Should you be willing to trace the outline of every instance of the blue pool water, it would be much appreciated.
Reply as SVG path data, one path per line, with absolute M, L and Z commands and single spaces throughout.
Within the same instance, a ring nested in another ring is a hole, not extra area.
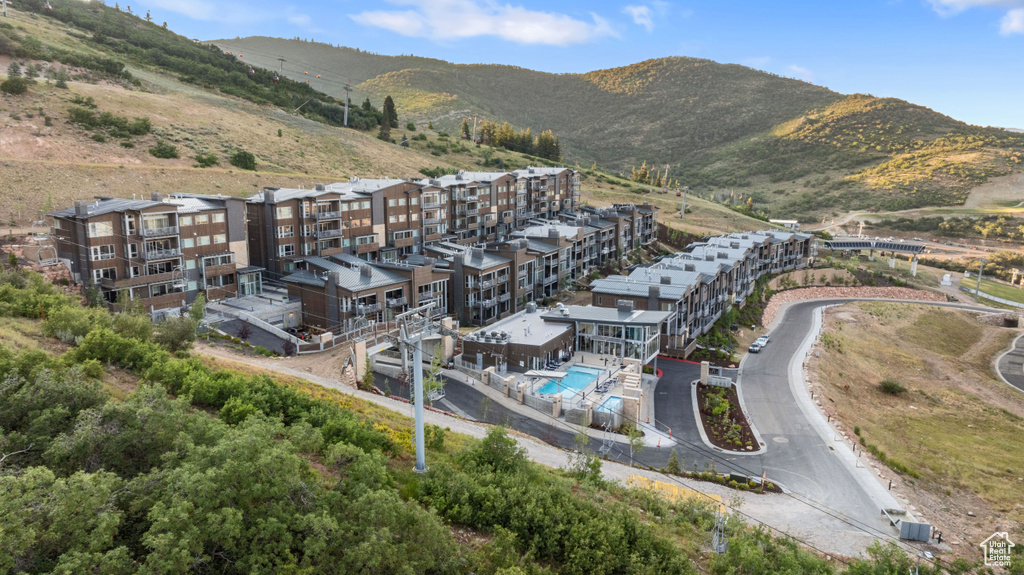
M 602 370 L 572 366 L 567 371 L 567 375 L 560 381 L 551 381 L 537 391 L 542 394 L 554 394 L 560 391 L 564 397 L 570 397 L 585 387 L 598 378 Z
M 597 411 L 608 413 L 617 413 L 621 411 L 622 402 L 622 398 L 617 396 L 612 396 L 605 400 L 597 409 Z

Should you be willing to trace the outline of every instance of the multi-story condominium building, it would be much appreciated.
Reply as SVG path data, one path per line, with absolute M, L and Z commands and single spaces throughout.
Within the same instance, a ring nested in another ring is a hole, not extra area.
M 452 272 L 451 296 L 449 307 L 463 325 L 486 325 L 502 317 L 509 315 L 515 308 L 516 287 L 512 280 L 513 260 L 487 252 L 483 247 L 469 247 L 449 242 L 442 242 L 436 245 L 426 246 L 427 253 L 447 260 L 450 264 Z
M 525 194 L 525 208 L 517 212 L 517 218 L 520 222 L 533 218 L 553 218 L 562 213 L 570 213 L 575 211 L 580 202 L 580 172 L 566 167 L 529 167 L 511 172 L 516 180 L 516 194 Z M 517 200 L 517 210 L 519 205 Z
M 348 182 L 317 186 L 313 189 L 267 189 L 250 197 L 248 203 L 250 252 L 254 261 L 266 268 L 272 277 L 281 277 L 297 269 L 296 262 L 308 256 L 324 257 L 344 253 L 356 256 L 367 261 L 397 261 L 405 256 L 420 253 L 424 242 L 441 240 L 448 232 L 448 203 L 444 191 L 437 187 L 408 180 L 354 178 Z
M 597 216 L 605 227 L 609 222 L 615 226 L 615 248 L 620 256 L 637 249 L 654 241 L 657 237 L 657 224 L 655 218 L 655 207 L 645 202 L 641 205 L 631 204 L 615 204 L 610 208 L 582 207 L 581 211 L 586 215 Z M 614 249 L 603 240 L 602 251 L 606 249 L 610 252 Z
M 349 254 L 336 254 L 326 258 L 315 256 L 308 257 L 299 262 L 301 268 L 283 278 L 290 296 L 301 300 L 303 324 L 335 331 L 346 331 L 369 322 L 391 321 L 397 315 L 430 301 L 435 303 L 434 313 L 446 315 L 451 271 L 434 265 L 433 260 L 425 260 L 419 265 L 378 262 L 368 262 Z
M 149 200 L 101 198 L 94 202 L 77 201 L 74 207 L 52 213 L 53 231 L 59 258 L 65 261 L 77 283 L 96 286 L 106 301 L 114 305 L 122 296 L 138 300 L 154 315 L 162 311 L 179 309 L 203 292 L 208 300 L 220 300 L 240 294 L 260 293 L 261 289 L 259 269 L 249 265 L 244 222 L 244 199 L 217 196 L 181 195 L 166 198 L 155 192 Z
M 452 241 L 469 244 L 492 241 L 507 234 L 515 225 L 516 196 L 515 187 L 515 179 L 511 174 L 504 172 L 469 172 L 461 171 L 455 174 L 445 175 L 435 179 L 420 180 L 420 184 L 438 187 L 446 192 L 450 207 L 449 211 L 448 230 Z
M 595 306 L 613 307 L 620 300 L 630 300 L 638 308 L 671 312 L 661 343 L 664 353 L 684 357 L 692 353 L 698 336 L 708 332 L 716 321 L 733 305 L 744 305 L 746 297 L 752 293 L 755 282 L 764 275 L 801 268 L 811 264 L 816 255 L 812 235 L 772 230 L 768 231 L 717 236 L 690 246 L 689 251 L 663 258 L 652 264 L 635 268 L 628 276 L 612 276 L 592 282 L 592 301 Z

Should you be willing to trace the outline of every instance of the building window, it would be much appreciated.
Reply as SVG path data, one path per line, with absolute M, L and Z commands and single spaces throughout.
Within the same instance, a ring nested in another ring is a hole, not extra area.
M 598 296 L 597 301 L 598 305 L 604 304 L 603 303 L 603 296 Z
M 111 236 L 114 234 L 112 222 L 89 222 L 88 235 L 90 238 Z
M 371 202 L 369 201 L 364 201 L 359 203 L 361 209 L 367 210 L 371 208 Z
M 196 261 L 193 259 L 189 259 L 185 260 L 185 265 L 186 269 L 191 270 L 196 268 Z
M 182 247 L 187 249 L 194 248 L 195 243 L 193 238 L 182 238 Z
M 128 247 L 128 258 L 139 258 L 139 245 L 137 244 L 129 243 L 127 247 Z
M 93 280 L 95 283 L 99 283 L 101 279 L 105 279 L 116 280 L 116 269 L 112 267 L 110 268 L 96 269 L 92 270 Z
M 96 261 L 112 259 L 115 257 L 115 252 L 114 245 L 103 245 L 99 246 L 94 246 L 90 247 L 90 258 L 92 261 Z
M 292 208 L 289 206 L 282 206 L 276 208 L 276 217 L 279 219 L 288 219 L 292 218 Z
M 350 207 L 349 208 L 349 203 L 345 202 L 340 204 L 340 211 L 343 212 L 349 211 Z
M 284 257 L 289 257 L 295 255 L 295 246 L 292 244 L 279 245 L 279 256 Z
M 210 236 L 198 236 L 197 239 L 197 246 L 205 246 L 210 245 Z
M 368 244 L 377 243 L 377 237 L 375 233 L 371 235 L 363 236 L 356 238 L 356 245 L 364 245 Z
M 181 216 L 179 219 L 179 225 L 182 226 L 189 226 L 193 225 L 193 220 L 192 216 Z
M 216 213 L 212 214 L 212 219 L 213 223 L 224 223 L 225 221 L 225 214 L 223 213 Z
M 285 272 L 288 273 L 293 272 L 295 268 L 295 263 L 293 262 L 286 262 L 283 267 Z
M 204 214 L 200 214 L 195 216 L 195 224 L 200 225 L 209 224 L 209 215 Z
M 277 238 L 289 238 L 294 236 L 294 225 L 286 225 L 284 226 L 277 226 Z

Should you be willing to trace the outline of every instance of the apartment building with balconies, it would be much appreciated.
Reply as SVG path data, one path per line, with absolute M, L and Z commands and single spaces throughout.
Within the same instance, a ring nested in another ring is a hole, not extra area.
M 563 213 L 574 213 L 580 204 L 580 172 L 567 167 L 527 167 L 510 173 L 515 177 L 516 194 L 524 194 L 525 209 L 517 213 L 517 226 L 532 218 L 554 218 Z
M 515 194 L 515 178 L 507 172 L 473 172 L 461 171 L 454 174 L 446 175 L 433 179 L 421 180 L 420 184 L 439 187 L 447 193 L 450 208 L 448 228 L 454 242 L 466 244 L 489 242 L 504 236 L 515 226 L 516 199 Z
M 219 300 L 236 296 L 242 283 L 245 289 L 260 290 L 259 268 L 249 266 L 244 223 L 244 200 L 219 196 L 179 195 L 166 198 L 155 192 L 149 200 L 100 198 L 93 202 L 77 201 L 74 207 L 52 213 L 54 238 L 59 258 L 65 262 L 77 283 L 95 286 L 109 304 L 115 305 L 121 297 L 137 300 L 154 316 L 161 312 L 180 309 L 202 292 L 208 300 Z

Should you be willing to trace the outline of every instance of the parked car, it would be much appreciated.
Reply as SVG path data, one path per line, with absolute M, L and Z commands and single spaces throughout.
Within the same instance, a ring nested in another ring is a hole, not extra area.
M 766 347 L 770 340 L 770 336 L 766 334 L 759 337 L 755 341 L 755 343 L 757 343 L 762 347 Z
M 762 346 L 758 341 L 754 341 L 756 342 L 751 343 L 748 349 L 749 353 L 758 353 L 762 350 Z

